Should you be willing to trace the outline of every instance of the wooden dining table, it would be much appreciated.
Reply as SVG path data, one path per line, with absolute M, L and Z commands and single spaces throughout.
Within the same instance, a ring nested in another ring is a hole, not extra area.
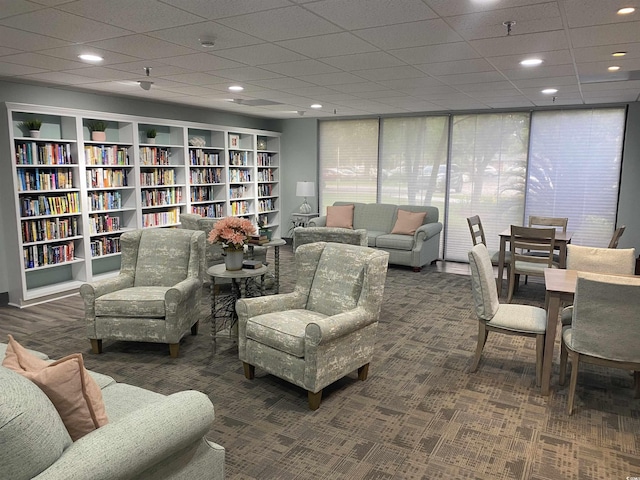
M 505 266 L 505 259 L 506 245 L 511 237 L 511 228 L 509 227 L 501 232 L 499 235 L 500 239 L 500 244 L 498 268 L 498 280 L 497 284 L 498 290 L 499 297 L 502 293 L 503 273 Z M 555 244 L 559 252 L 559 267 L 563 270 L 566 266 L 566 260 L 567 244 L 571 243 L 573 232 L 566 231 L 568 232 L 556 231 Z

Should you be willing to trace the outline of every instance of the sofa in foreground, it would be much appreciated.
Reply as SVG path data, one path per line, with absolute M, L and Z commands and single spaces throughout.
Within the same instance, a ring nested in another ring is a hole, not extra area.
M 370 204 L 338 201 L 333 206 L 343 206 L 354 205 L 352 227 L 354 229 L 366 229 L 368 246 L 389 252 L 389 264 L 409 266 L 419 272 L 423 266 L 435 262 L 439 257 L 440 233 L 443 227 L 439 220 L 439 212 L 437 207 L 427 206 L 403 205 L 384 204 L 380 203 Z M 399 210 L 412 213 L 425 212 L 426 216 L 413 234 L 404 234 L 392 233 L 397 223 Z M 327 215 L 309 220 L 309 227 L 327 227 Z
M 0 366 L 0 478 L 12 479 L 65 480 L 200 479 L 219 480 L 224 478 L 225 449 L 205 438 L 214 419 L 214 408 L 206 394 L 195 391 L 184 391 L 166 396 L 124 383 L 118 383 L 109 376 L 89 371 L 90 375 L 100 387 L 108 419 L 108 423 L 73 442 L 52 402 L 35 383 L 13 370 Z M 0 359 L 4 359 L 7 344 L 0 344 Z M 46 360 L 47 355 L 30 350 L 33 355 Z

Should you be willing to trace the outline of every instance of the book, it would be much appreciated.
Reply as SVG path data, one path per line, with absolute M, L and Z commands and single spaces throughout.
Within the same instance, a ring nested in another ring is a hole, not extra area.
M 243 263 L 243 268 L 248 269 L 258 269 L 262 267 L 263 265 L 261 261 L 257 260 L 244 260 Z
M 248 242 L 249 244 L 254 245 L 263 245 L 269 242 L 268 237 L 265 235 L 253 235 L 249 237 Z

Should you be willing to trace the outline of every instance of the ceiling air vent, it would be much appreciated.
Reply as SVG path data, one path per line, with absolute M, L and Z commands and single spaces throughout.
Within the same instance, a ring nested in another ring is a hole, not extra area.
M 636 70 L 634 71 L 627 71 L 611 73 L 607 73 L 590 75 L 580 75 L 579 77 L 580 83 L 586 84 L 591 83 L 598 83 L 613 82 L 633 80 L 640 80 L 640 70 Z
M 233 102 L 241 105 L 252 106 L 263 106 L 278 105 L 282 105 L 282 103 L 268 100 L 264 99 L 255 99 L 251 100 L 245 99 L 234 99 Z

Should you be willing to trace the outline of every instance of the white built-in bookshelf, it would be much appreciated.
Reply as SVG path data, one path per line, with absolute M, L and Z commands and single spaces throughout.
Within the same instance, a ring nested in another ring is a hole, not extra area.
M 280 237 L 281 221 L 279 199 L 280 133 L 267 131 L 70 109 L 7 103 L 11 156 L 10 171 L 4 169 L 10 162 L 2 162 L 2 173 L 13 177 L 15 216 L 8 225 L 14 225 L 18 233 L 8 247 L 14 253 L 8 256 L 11 283 L 9 294 L 11 304 L 22 306 L 73 293 L 85 282 L 117 274 L 120 267 L 120 234 L 135 229 L 179 226 L 181 213 L 195 213 L 207 217 L 241 216 L 247 218 L 262 228 L 270 228 L 274 237 Z M 106 122 L 105 140 L 93 140 L 88 126 L 95 119 Z M 35 138 L 21 128 L 22 122 L 34 119 L 42 120 L 40 136 Z M 147 138 L 146 132 L 151 129 L 156 131 L 155 139 Z

